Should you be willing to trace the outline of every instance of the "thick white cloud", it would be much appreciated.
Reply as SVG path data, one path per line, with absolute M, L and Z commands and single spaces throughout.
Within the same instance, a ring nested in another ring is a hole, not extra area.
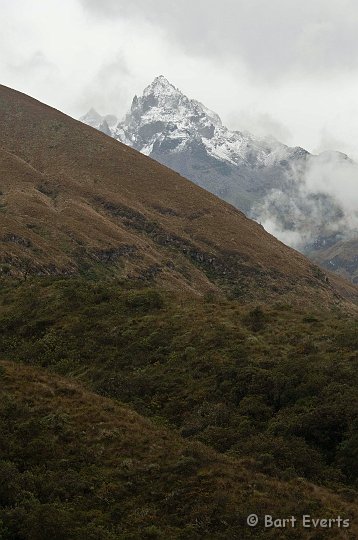
M 126 0 L 81 0 L 83 5 L 95 15 L 111 18 L 130 18 L 138 20 L 146 20 L 165 30 L 168 38 L 175 40 L 190 54 L 201 54 L 205 56 L 216 56 L 226 59 L 230 57 L 244 61 L 254 78 L 285 78 L 287 73 L 297 70 L 319 76 L 323 73 L 355 68 L 358 57 L 357 27 L 358 7 L 355 0 L 220 0 L 182 0 L 178 1 L 158 0 L 137 0 L 130 2 Z
M 252 130 L 262 134 L 271 133 L 285 142 L 314 150 L 338 149 L 358 159 L 358 61 L 358 3 L 354 0 L 203 0 L 53 0 L 0 0 L 2 27 L 0 38 L 0 64 L 1 82 L 30 94 L 78 118 L 92 105 L 102 113 L 124 114 L 134 93 L 139 93 L 157 74 L 163 74 L 190 96 L 198 99 L 219 113 L 231 128 Z

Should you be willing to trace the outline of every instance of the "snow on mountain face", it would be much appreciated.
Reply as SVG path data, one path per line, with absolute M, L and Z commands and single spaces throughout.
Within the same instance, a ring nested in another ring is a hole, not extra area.
M 334 198 L 325 192 L 310 191 L 305 183 L 308 171 L 312 169 L 312 164 L 327 160 L 327 156 L 313 156 L 301 147 L 290 148 L 271 137 L 263 139 L 244 132 L 229 130 L 223 125 L 219 116 L 197 101 L 186 96 L 163 76 L 159 76 L 146 88 L 141 96 L 135 96 L 130 111 L 120 123 L 112 115 L 102 116 L 92 108 L 81 120 L 173 169 L 214 194 L 229 202 L 260 222 L 277 237 L 300 250 L 308 252 L 312 246 L 321 245 L 326 239 L 338 234 L 339 238 L 345 237 L 346 220 L 342 209 Z M 332 152 L 333 159 L 340 161 Z

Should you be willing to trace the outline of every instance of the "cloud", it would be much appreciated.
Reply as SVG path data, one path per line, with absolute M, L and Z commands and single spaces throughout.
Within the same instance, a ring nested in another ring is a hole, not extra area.
M 333 197 L 344 210 L 347 216 L 351 216 L 352 220 L 358 218 L 358 166 L 345 155 L 337 152 L 324 152 L 310 162 L 305 178 L 307 189 L 312 192 L 322 192 L 327 193 Z M 358 227 L 358 219 L 355 227 Z
M 134 0 L 130 2 L 123 0 L 81 0 L 84 7 L 97 16 L 144 19 L 166 31 L 168 38 L 175 39 L 183 49 L 194 54 L 215 56 L 225 61 L 229 58 L 244 62 L 253 77 L 273 79 L 286 77 L 287 73 L 302 72 L 315 76 L 355 68 L 358 57 L 357 27 L 358 5 L 354 0 L 292 0 L 272 0 L 268 1 L 264 0 L 198 0 L 182 0 L 178 2 L 163 0 Z
M 288 245 L 301 250 L 320 236 L 328 237 L 337 233 L 346 239 L 357 237 L 358 233 L 358 165 L 343 154 L 336 152 L 325 152 L 317 156 L 313 156 L 309 158 L 306 166 L 292 167 L 287 173 L 286 188 L 272 190 L 261 204 L 252 211 L 257 220 L 261 222 L 265 229 Z
M 131 84 L 131 72 L 124 57 L 119 53 L 117 57 L 100 65 L 98 69 L 90 80 L 87 81 L 80 96 L 76 98 L 76 108 L 86 111 L 90 109 L 95 104 L 97 110 L 103 115 L 107 113 L 111 114 L 116 111 L 117 107 L 113 108 L 115 103 L 127 103 L 130 97 L 126 90 Z
M 15 73 L 27 74 L 31 74 L 35 73 L 39 71 L 56 71 L 56 65 L 52 62 L 50 62 L 46 56 L 41 51 L 37 50 L 25 58 L 22 59 L 17 62 L 9 63 L 8 66 L 9 70 Z
M 242 110 L 241 112 L 233 111 L 227 124 L 230 128 L 235 129 L 236 126 L 240 126 L 240 130 L 249 132 L 261 137 L 265 137 L 270 136 L 288 145 L 292 142 L 292 134 L 289 128 L 277 119 L 272 117 L 269 113 L 258 113 Z
M 304 234 L 300 231 L 296 231 L 287 229 L 284 229 L 274 215 L 268 214 L 267 215 L 263 214 L 260 218 L 260 222 L 266 231 L 273 235 L 274 237 L 279 239 L 283 243 L 296 249 L 301 249 L 310 242 L 312 238 L 312 234 Z

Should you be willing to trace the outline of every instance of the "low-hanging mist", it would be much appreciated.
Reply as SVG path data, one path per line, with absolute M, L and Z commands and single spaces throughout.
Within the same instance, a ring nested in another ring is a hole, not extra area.
M 269 232 L 290 246 L 303 251 L 316 242 L 316 248 L 319 237 L 324 245 L 332 239 L 347 240 L 358 237 L 358 165 L 345 155 L 338 152 L 325 152 L 317 156 L 309 156 L 304 165 L 292 163 L 287 171 L 287 182 L 283 189 L 272 189 L 262 201 L 253 207 L 252 214 Z

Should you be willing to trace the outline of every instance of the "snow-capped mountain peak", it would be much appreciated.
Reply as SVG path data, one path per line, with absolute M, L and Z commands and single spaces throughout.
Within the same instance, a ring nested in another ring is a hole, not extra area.
M 148 155 L 159 150 L 160 145 L 164 144 L 171 147 L 172 152 L 177 152 L 195 141 L 196 143 L 213 139 L 216 129 L 222 129 L 222 124 L 219 116 L 208 109 L 198 101 L 190 99 L 177 88 L 162 75 L 155 78 L 153 82 L 145 88 L 141 97 L 135 96 L 130 111 L 122 123 L 121 121 L 112 132 L 114 137 Z
M 109 123 L 104 124 L 105 117 L 101 117 L 93 110 L 89 111 L 81 120 L 103 131 L 108 135 L 108 127 L 113 137 L 147 155 L 151 155 L 157 159 L 164 152 L 172 155 L 186 151 L 204 152 L 208 156 L 232 166 L 244 165 L 249 168 L 263 167 L 266 163 L 271 165 L 278 159 L 283 160 L 290 151 L 284 144 L 268 139 L 261 139 L 240 131 L 230 131 L 223 125 L 219 116 L 210 110 L 197 100 L 190 99 L 163 76 L 159 75 L 151 84 L 146 87 L 141 96 L 135 96 L 130 110 L 123 121 L 114 126 Z
M 155 78 L 151 84 L 147 86 L 140 97 L 136 96 L 134 97 L 130 114 L 141 115 L 142 123 L 153 119 L 158 120 L 175 120 L 181 123 L 184 119 L 193 121 L 195 116 L 202 116 L 206 115 L 220 122 L 219 117 L 207 109 L 200 103 L 194 100 L 191 100 L 162 75 Z
M 183 94 L 172 84 L 162 75 L 156 77 L 152 83 L 146 87 L 143 93 L 143 96 L 153 95 L 157 97 L 168 96 L 172 95 Z

